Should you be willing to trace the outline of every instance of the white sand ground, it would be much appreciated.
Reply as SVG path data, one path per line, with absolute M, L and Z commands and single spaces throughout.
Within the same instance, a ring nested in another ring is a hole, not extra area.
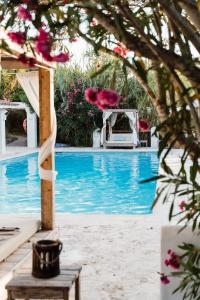
M 87 300 L 145 300 L 150 299 L 155 300 L 159 300 L 159 278 L 158 274 L 160 267 L 160 218 L 156 215 L 133 216 L 93 215 L 83 215 L 57 214 L 57 223 L 59 236 L 64 246 L 61 257 L 61 264 L 79 264 L 83 265 L 82 276 L 82 299 Z

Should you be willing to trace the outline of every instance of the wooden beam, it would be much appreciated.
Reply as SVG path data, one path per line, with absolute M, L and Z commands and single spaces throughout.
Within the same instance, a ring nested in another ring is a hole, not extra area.
M 44 68 L 50 69 L 54 67 L 52 66 L 55 66 L 55 64 L 50 65 L 44 62 L 44 63 L 41 62 L 37 60 L 36 61 L 35 65 L 32 67 L 31 67 L 27 64 L 23 64 L 23 63 L 19 61 L 17 57 L 7 56 L 9 55 L 5 56 L 2 55 L 1 57 L 0 64 L 1 68 L 4 69 L 10 69 L 14 70 L 23 69 L 38 69 L 39 67 Z
M 40 111 L 40 116 L 39 120 L 40 128 L 40 144 L 42 145 L 44 141 L 48 138 L 51 132 L 52 119 L 53 119 L 51 107 L 52 107 L 54 101 L 53 80 L 53 70 L 44 69 L 39 67 L 39 89 Z M 41 180 L 41 212 L 42 230 L 50 230 L 54 228 L 54 186 L 54 182 L 43 180 Z M 43 164 L 43 168 L 50 170 L 54 169 L 54 153 L 52 152 L 50 156 L 46 160 Z
M 10 70 L 9 69 L 13 70 L 24 69 L 29 69 L 31 68 L 29 66 L 22 63 L 16 60 L 11 61 L 5 60 L 3 61 L 1 61 L 0 64 L 2 69 L 6 69 Z M 31 69 L 35 69 L 33 68 L 32 68 Z

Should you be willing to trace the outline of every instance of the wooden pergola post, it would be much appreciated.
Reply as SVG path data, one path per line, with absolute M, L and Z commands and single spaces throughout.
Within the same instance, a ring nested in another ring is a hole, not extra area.
M 40 131 L 40 145 L 42 145 L 50 135 L 52 126 L 53 118 L 52 111 L 51 107 L 53 106 L 54 98 L 54 91 L 53 86 L 54 88 L 53 77 L 53 70 L 45 68 L 39 68 L 39 91 L 40 113 L 39 123 Z M 54 181 L 41 180 L 41 225 L 43 230 L 52 230 L 54 227 L 54 193 L 55 185 Z M 54 154 L 53 151 L 45 161 L 42 166 L 45 169 L 50 170 L 54 169 Z

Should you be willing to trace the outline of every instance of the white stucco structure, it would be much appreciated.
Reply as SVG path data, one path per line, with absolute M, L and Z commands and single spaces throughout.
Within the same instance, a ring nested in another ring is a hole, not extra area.
M 6 128 L 5 124 L 7 115 L 7 113 L 10 109 L 15 110 L 24 110 L 26 111 L 27 119 L 27 147 L 30 148 L 36 148 L 37 146 L 37 118 L 36 114 L 31 112 L 30 108 L 24 103 L 18 102 L 0 101 L 0 153 L 4 153 L 6 150 Z
M 5 123 L 7 116 L 7 110 L 3 109 L 0 109 L 0 153 L 4 153 L 6 150 L 6 136 L 5 127 Z
M 154 134 L 156 127 L 152 127 L 151 130 L 151 148 L 156 149 L 158 149 L 159 145 L 159 140 Z

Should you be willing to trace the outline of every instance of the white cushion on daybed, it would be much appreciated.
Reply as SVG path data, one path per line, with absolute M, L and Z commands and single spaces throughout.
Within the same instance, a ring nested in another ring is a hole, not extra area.
M 118 142 L 118 141 L 122 142 L 120 141 L 132 142 L 133 140 L 133 134 L 131 133 L 125 133 L 123 134 L 111 134 L 110 138 L 110 142 L 114 141 Z

